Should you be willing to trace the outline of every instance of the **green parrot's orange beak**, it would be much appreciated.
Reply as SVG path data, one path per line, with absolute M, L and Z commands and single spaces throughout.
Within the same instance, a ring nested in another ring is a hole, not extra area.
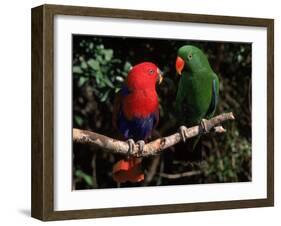
M 184 60 L 180 57 L 178 56 L 176 60 L 176 64 L 175 67 L 176 65 L 176 70 L 179 75 L 181 75 L 183 69 L 185 64 Z

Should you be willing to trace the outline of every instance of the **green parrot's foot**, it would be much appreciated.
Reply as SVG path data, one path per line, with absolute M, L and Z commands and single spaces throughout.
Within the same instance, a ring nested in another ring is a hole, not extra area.
M 206 133 L 210 132 L 210 130 L 207 124 L 206 125 L 207 120 L 206 119 L 202 119 L 200 122 L 200 127 L 201 133 L 205 134 Z
M 128 150 L 127 154 L 128 158 L 130 157 L 132 152 L 133 152 L 133 148 L 135 144 L 134 140 L 132 139 L 128 139 L 127 142 L 129 147 Z
M 143 140 L 140 140 L 135 143 L 139 146 L 139 152 L 142 153 L 143 153 L 143 151 L 145 143 Z
M 178 130 L 178 132 L 179 132 L 184 143 L 185 143 L 187 139 L 187 135 L 186 128 L 185 126 L 180 126 Z

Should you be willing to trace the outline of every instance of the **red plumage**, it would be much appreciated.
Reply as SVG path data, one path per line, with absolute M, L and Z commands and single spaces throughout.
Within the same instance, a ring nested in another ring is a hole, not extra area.
M 112 119 L 114 127 L 123 135 L 124 139 L 133 139 L 134 141 L 145 140 L 150 136 L 153 129 L 157 124 L 159 119 L 159 109 L 158 98 L 156 90 L 156 82 L 161 80 L 161 76 L 160 71 L 155 64 L 149 62 L 145 62 L 134 66 L 128 74 L 127 78 L 122 88 L 116 97 L 114 107 L 113 115 Z M 134 158 L 128 161 L 124 160 L 118 162 L 114 167 L 113 171 L 115 180 L 121 183 L 127 181 L 135 182 L 143 180 L 144 177 L 140 169 L 140 161 L 136 161 Z

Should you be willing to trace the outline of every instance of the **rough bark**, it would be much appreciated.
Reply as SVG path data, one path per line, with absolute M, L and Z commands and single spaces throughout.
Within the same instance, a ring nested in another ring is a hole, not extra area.
M 156 139 L 144 145 L 143 151 L 140 151 L 140 148 L 138 144 L 133 144 L 133 149 L 129 154 L 128 151 L 129 147 L 128 143 L 124 141 L 118 140 L 94 132 L 73 128 L 73 142 L 94 145 L 101 148 L 106 151 L 117 154 L 125 155 L 129 157 L 145 157 L 153 155 L 157 155 L 166 149 L 184 140 L 179 131 L 169 136 Z M 228 120 L 235 120 L 234 116 L 232 112 L 221 114 L 208 120 L 204 120 L 204 125 L 205 131 L 218 133 L 227 132 L 220 124 Z M 203 133 L 203 129 L 201 125 L 197 125 L 189 128 L 183 126 L 185 133 L 185 139 L 189 139 Z

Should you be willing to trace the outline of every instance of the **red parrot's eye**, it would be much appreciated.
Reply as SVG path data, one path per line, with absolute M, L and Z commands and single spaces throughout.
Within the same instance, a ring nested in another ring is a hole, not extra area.
M 150 69 L 149 72 L 150 75 L 154 74 L 154 70 L 152 69 Z

